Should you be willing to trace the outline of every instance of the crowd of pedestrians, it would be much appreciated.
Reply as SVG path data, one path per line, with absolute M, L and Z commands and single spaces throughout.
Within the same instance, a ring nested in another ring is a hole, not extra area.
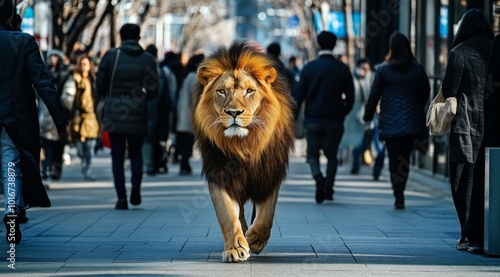
M 141 185 L 144 172 L 151 176 L 168 172 L 169 159 L 179 164 L 181 175 L 193 174 L 190 162 L 195 141 L 191 125 L 192 95 L 197 81 L 197 68 L 205 57 L 203 53 L 194 53 L 184 67 L 179 53 L 169 52 L 158 62 L 158 50 L 155 45 L 140 46 L 140 26 L 127 23 L 120 28 L 121 45 L 105 52 L 102 57 L 91 57 L 88 52 L 76 49 L 69 57 L 56 48 L 42 56 L 33 37 L 19 31 L 20 18 L 13 19 L 12 1 L 0 1 L 0 39 L 17 41 L 0 52 L 4 70 L 0 70 L 0 88 L 3 100 L 0 104 L 0 142 L 2 178 L 5 200 L 4 224 L 15 233 L 6 237 L 8 242 L 19 243 L 22 238 L 19 224 L 27 222 L 26 208 L 37 206 L 46 207 L 51 205 L 41 180 L 57 181 L 63 178 L 64 155 L 67 147 L 75 147 L 80 161 L 83 181 L 95 181 L 92 171 L 92 159 L 107 136 L 111 152 L 113 177 L 117 198 L 115 209 L 128 209 L 128 204 L 141 205 Z M 388 42 L 388 53 L 381 63 L 375 65 L 361 57 L 352 72 L 344 60 L 334 57 L 337 36 L 324 30 L 317 35 L 318 57 L 299 67 L 296 56 L 289 57 L 287 67 L 281 60 L 281 47 L 276 41 L 261 49 L 275 60 L 276 70 L 285 77 L 296 103 L 297 129 L 303 128 L 307 144 L 306 159 L 316 186 L 315 199 L 318 204 L 334 198 L 334 186 L 339 163 L 350 162 L 350 174 L 358 174 L 362 164 L 373 164 L 373 179 L 379 180 L 387 151 L 390 185 L 393 191 L 395 209 L 405 209 L 405 189 L 410 170 L 411 153 L 416 150 L 426 152 L 421 146 L 427 139 L 428 130 L 425 125 L 425 114 L 431 91 L 428 77 L 423 67 L 415 60 L 408 38 L 402 33 L 394 32 Z M 457 239 L 456 249 L 483 254 L 484 235 L 485 147 L 500 147 L 500 134 L 494 123 L 499 119 L 500 37 L 495 37 L 483 10 L 473 9 L 466 12 L 454 37 L 441 87 L 444 97 L 457 97 L 458 107 L 449 136 L 449 156 L 450 188 L 460 225 L 461 237 Z M 131 177 L 129 199 L 125 177 L 125 159 L 130 159 Z M 321 153 L 327 157 L 326 170 L 322 170 L 320 159 Z

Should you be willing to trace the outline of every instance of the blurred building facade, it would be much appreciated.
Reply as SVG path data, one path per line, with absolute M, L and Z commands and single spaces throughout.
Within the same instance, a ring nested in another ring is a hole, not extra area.
M 444 76 L 448 53 L 451 47 L 454 33 L 458 27 L 460 19 L 467 10 L 473 8 L 480 8 L 484 10 L 494 28 L 495 33 L 499 33 L 500 15 L 500 1 L 494 0 L 403 0 L 390 0 L 388 1 L 366 1 L 365 41 L 366 41 L 365 55 L 376 63 L 381 62 L 387 53 L 389 37 L 393 31 L 399 31 L 407 35 L 410 40 L 413 51 L 418 61 L 423 64 L 429 77 L 432 90 L 431 94 L 432 98 L 437 94 L 441 80 Z M 425 157 L 413 159 L 413 165 L 439 178 L 448 178 L 448 162 L 447 158 L 448 144 L 448 136 L 434 137 L 430 136 L 427 142 L 423 141 L 419 147 L 428 147 Z

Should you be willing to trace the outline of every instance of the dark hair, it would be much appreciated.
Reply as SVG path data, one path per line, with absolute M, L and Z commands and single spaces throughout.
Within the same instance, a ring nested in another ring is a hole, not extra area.
M 6 23 L 8 20 L 9 19 L 10 19 L 14 12 L 14 8 L 13 4 L 11 0 L 0 0 L 0 22 Z
M 330 32 L 326 31 L 322 31 L 319 35 L 318 33 L 317 39 L 318 43 L 321 48 L 321 49 L 328 50 L 333 50 L 336 44 L 337 38 L 338 37 L 334 34 Z
M 365 58 L 361 58 L 359 59 L 358 59 L 356 63 L 356 67 L 358 67 L 362 64 L 367 63 L 371 66 L 371 63 L 369 59 Z
M 484 36 L 493 39 L 494 35 L 492 28 L 484 12 L 481 9 L 475 8 L 467 11 L 463 16 L 459 27 L 455 36 L 453 40 L 452 47 L 455 47 L 459 44 L 473 37 L 480 36 Z
M 385 60 L 396 69 L 401 70 L 407 69 L 415 59 L 411 50 L 410 44 L 406 36 L 402 33 L 395 31 L 391 36 L 389 40 L 389 52 L 386 57 Z
M 271 56 L 278 57 L 281 53 L 281 48 L 279 43 L 275 42 L 274 42 L 270 44 L 269 45 L 266 50 L 268 54 L 273 55 Z
M 186 74 L 190 72 L 196 72 L 200 63 L 204 60 L 204 54 L 196 54 L 191 57 L 188 62 L 185 69 Z
M 14 14 L 11 20 L 11 26 L 16 30 L 21 31 L 20 26 L 22 22 L 22 19 L 20 15 L 18 14 Z
M 120 36 L 122 41 L 131 40 L 139 40 L 140 38 L 140 28 L 138 25 L 134 24 L 127 23 L 122 26 L 120 30 Z
M 153 44 L 151 44 L 146 47 L 145 51 L 149 53 L 154 56 L 156 60 L 158 53 L 158 48 Z
M 296 57 L 294 56 L 290 56 L 289 58 L 289 62 L 296 62 Z

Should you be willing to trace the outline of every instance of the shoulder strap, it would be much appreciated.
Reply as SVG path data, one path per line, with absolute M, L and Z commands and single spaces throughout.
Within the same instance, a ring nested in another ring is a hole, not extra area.
M 120 49 L 118 47 L 117 52 L 115 59 L 114 65 L 112 71 L 109 87 L 108 95 L 110 95 L 111 94 L 114 78 L 117 65 L 120 53 Z

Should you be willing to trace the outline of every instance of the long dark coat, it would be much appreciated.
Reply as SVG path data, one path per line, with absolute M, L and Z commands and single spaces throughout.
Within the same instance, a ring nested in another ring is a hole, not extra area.
M 39 128 L 35 90 L 46 105 L 56 124 L 61 125 L 66 125 L 66 115 L 58 94 L 52 82 L 40 55 L 39 46 L 31 35 L 12 30 L 9 26 L 0 24 L 0 60 L 2 65 L 0 69 L 0 125 L 7 130 L 8 134 L 20 152 L 24 202 L 28 207 L 39 206 L 48 208 L 51 204 L 41 180 L 39 165 L 40 159 L 40 151 Z
M 475 163 L 483 136 L 484 130 L 484 105 L 483 100 L 485 92 L 487 63 L 493 41 L 489 38 L 481 36 L 477 36 L 469 39 L 459 44 L 450 51 L 445 76 L 442 83 L 442 89 L 444 97 L 457 97 L 458 103 L 457 114 L 453 122 L 449 138 L 449 162 L 464 163 Z

